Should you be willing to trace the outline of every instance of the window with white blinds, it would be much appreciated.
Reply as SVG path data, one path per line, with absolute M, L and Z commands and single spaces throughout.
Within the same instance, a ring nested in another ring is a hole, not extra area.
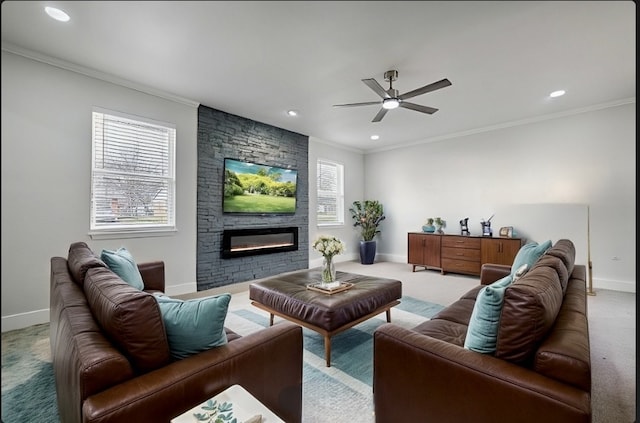
M 334 162 L 319 159 L 317 162 L 317 225 L 340 225 L 344 224 L 344 166 Z
M 109 111 L 93 109 L 92 130 L 91 218 L 90 225 L 91 233 L 128 232 L 146 232 L 175 230 L 175 150 L 176 130 L 174 125 L 153 121 Z

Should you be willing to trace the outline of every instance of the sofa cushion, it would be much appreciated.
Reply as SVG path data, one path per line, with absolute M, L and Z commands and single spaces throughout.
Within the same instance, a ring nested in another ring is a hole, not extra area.
M 85 242 L 75 242 L 70 245 L 67 261 L 68 268 L 75 282 L 82 287 L 84 284 L 85 277 L 88 270 L 95 267 L 107 267 L 107 265 L 99 258 L 92 251 Z
M 172 357 L 179 359 L 228 343 L 224 325 L 231 296 L 229 293 L 220 295 L 186 300 L 174 299 L 164 295 L 155 295 L 161 311 Z
M 535 351 L 541 341 L 552 327 L 562 304 L 563 296 L 558 274 L 555 269 L 548 266 L 535 266 L 523 277 L 509 286 L 505 291 L 503 307 L 499 325 L 495 356 L 518 364 L 529 365 Z
M 461 298 L 443 309 L 430 318 L 433 320 L 440 319 L 459 323 L 468 326 L 470 317 L 476 301 L 476 297 L 472 298 Z
M 153 295 L 132 287 L 126 283 L 108 268 L 92 268 L 86 273 L 85 294 L 90 308 L 96 320 L 106 334 L 131 362 L 139 372 L 147 372 L 163 366 L 171 362 L 169 346 L 162 318 L 158 304 Z
M 486 354 L 493 354 L 496 349 L 496 343 L 505 290 L 512 282 L 512 276 L 508 275 L 491 284 L 486 286 L 479 291 L 469 322 L 468 328 L 464 344 L 464 348 L 474 351 Z
M 563 262 L 566 268 L 569 275 L 573 272 L 575 261 L 575 246 L 571 240 L 565 239 L 560 239 L 547 252 L 547 254 L 560 258 Z
M 428 320 L 413 328 L 412 331 L 461 347 L 463 346 L 466 332 L 467 332 L 467 325 L 443 319 L 437 319 L 433 320 Z
M 535 354 L 534 365 L 534 370 L 541 374 L 574 386 L 586 392 L 591 392 L 590 348 L 587 316 L 580 311 L 572 310 L 571 306 L 566 307 L 564 303 L 557 318 L 552 332 L 542 343 Z
M 526 263 L 530 269 L 534 264 L 551 246 L 552 242 L 549 240 L 540 244 L 533 242 L 527 243 L 520 248 L 514 259 L 511 269 L 511 274 L 512 278 L 517 270 Z
M 102 250 L 101 254 L 101 258 L 107 265 L 110 269 L 126 282 L 133 287 L 140 290 L 144 290 L 144 283 L 136 262 L 130 252 L 126 248 L 122 247 L 117 250 Z
M 559 280 L 563 295 L 566 291 L 569 275 L 565 266 L 563 262 L 560 258 L 547 254 L 545 254 L 538 260 L 534 266 L 534 268 L 537 267 L 544 266 L 552 268 L 558 273 Z

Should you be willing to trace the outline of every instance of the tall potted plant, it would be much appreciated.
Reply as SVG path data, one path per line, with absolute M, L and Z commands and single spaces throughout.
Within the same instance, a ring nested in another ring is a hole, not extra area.
M 350 211 L 354 220 L 353 227 L 360 227 L 361 232 L 360 251 L 361 264 L 373 264 L 376 252 L 376 242 L 374 238 L 380 232 L 379 227 L 380 223 L 386 218 L 384 212 L 382 204 L 376 200 L 366 200 L 362 202 L 358 201 L 354 201 Z

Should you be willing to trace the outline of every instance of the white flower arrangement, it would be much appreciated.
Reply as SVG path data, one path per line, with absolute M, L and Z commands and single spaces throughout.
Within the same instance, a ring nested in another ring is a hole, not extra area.
M 345 249 L 345 244 L 339 239 L 333 236 L 320 236 L 313 242 L 313 249 L 317 251 L 322 254 L 325 258 L 330 259 L 335 255 L 343 253 Z

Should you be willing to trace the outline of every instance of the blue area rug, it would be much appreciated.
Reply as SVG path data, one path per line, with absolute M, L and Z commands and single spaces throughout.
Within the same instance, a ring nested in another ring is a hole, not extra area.
M 58 417 L 53 369 L 50 356 L 49 331 L 49 324 L 40 324 L 23 329 L 2 333 L 2 423 L 41 422 L 59 422 Z
M 333 337 L 332 342 L 331 367 L 327 369 L 324 356 L 324 339 L 320 334 L 304 328 L 303 407 L 303 423 L 324 423 L 337 421 L 355 423 L 370 423 L 374 421 L 372 396 L 373 333 L 375 329 L 386 322 L 386 315 L 383 313 Z M 22 423 L 30 421 L 45 422 L 59 422 L 49 342 L 49 324 L 3 333 L 2 339 L 2 423 Z M 432 316 L 444 307 L 405 296 L 399 305 L 391 309 L 392 322 L 404 327 L 411 328 Z M 242 306 L 230 308 L 225 325 L 242 336 L 269 326 L 269 314 L 249 305 L 247 300 Z

